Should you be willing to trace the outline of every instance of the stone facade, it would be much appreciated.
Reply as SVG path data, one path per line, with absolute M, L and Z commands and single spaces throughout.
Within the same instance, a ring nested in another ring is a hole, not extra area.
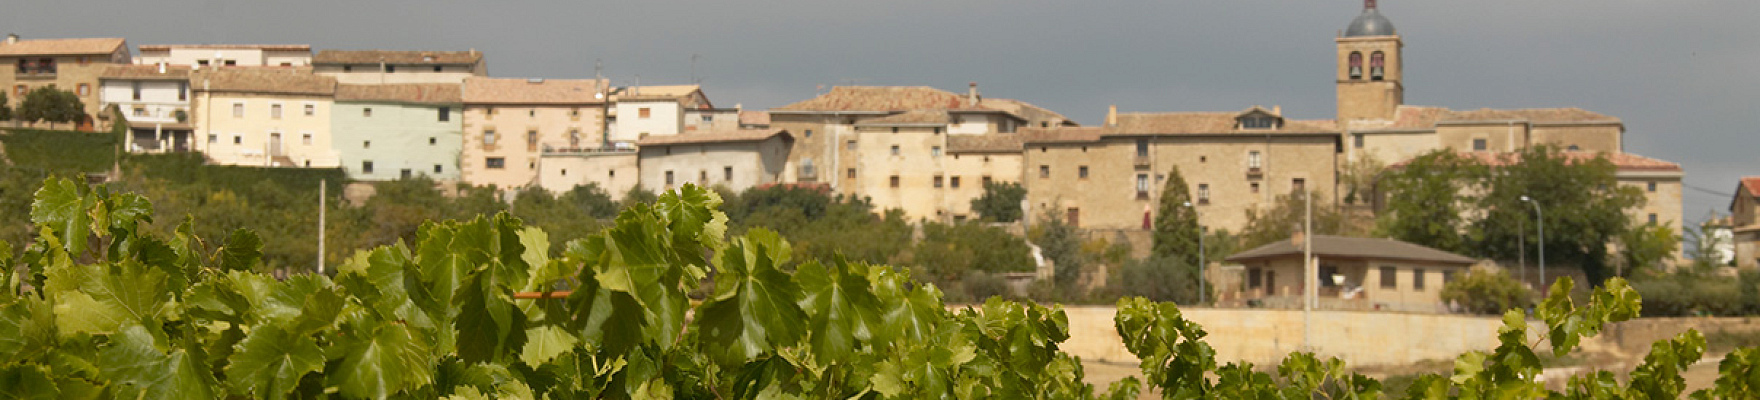
M 709 187 L 721 187 L 738 192 L 762 185 L 781 183 L 786 170 L 787 154 L 793 142 L 791 134 L 783 130 L 767 129 L 759 130 L 690 133 L 673 137 L 653 137 L 640 142 L 641 187 L 656 191 L 672 190 L 686 183 Z
M 1730 224 L 1733 235 L 1735 265 L 1739 268 L 1751 269 L 1760 267 L 1760 177 L 1745 177 L 1740 180 L 1730 206 Z
M 538 165 L 539 170 L 537 184 L 553 194 L 560 194 L 588 184 L 596 185 L 614 198 L 619 198 L 640 184 L 640 161 L 634 149 L 583 149 L 579 151 L 554 151 L 543 154 Z
M 494 185 L 504 189 L 522 187 L 538 183 L 540 158 L 548 153 L 566 154 L 605 147 L 602 142 L 604 81 L 591 80 L 559 80 L 479 78 L 465 79 L 463 90 L 464 111 L 463 144 L 459 163 L 462 181 L 476 185 Z
M 89 119 L 78 123 L 78 129 L 89 130 L 97 127 L 97 122 L 109 117 L 102 114 L 102 103 L 99 92 L 101 75 L 111 66 L 130 64 L 132 57 L 126 42 L 119 38 L 21 40 L 17 35 L 9 35 L 0 46 L 0 87 L 7 91 L 9 106 L 17 107 L 31 90 L 52 85 L 61 90 L 75 93 L 84 105 Z M 56 126 L 65 129 L 67 125 Z
M 483 54 L 474 50 L 466 51 L 398 51 L 376 50 L 325 50 L 312 57 L 311 63 L 315 73 L 331 77 L 344 84 L 395 84 L 440 83 L 460 84 L 468 78 L 488 76 Z

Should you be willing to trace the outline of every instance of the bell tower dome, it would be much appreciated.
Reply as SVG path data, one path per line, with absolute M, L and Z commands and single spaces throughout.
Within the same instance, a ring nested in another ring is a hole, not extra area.
M 1403 103 L 1402 61 L 1401 52 L 1403 42 L 1391 22 L 1379 12 L 1376 0 L 1365 0 L 1363 10 L 1335 40 L 1337 51 L 1337 118 L 1342 122 L 1354 120 L 1384 120 L 1393 118 L 1396 108 Z

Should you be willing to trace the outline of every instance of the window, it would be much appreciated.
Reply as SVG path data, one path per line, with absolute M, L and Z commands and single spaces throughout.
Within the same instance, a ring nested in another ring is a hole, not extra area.
M 1654 213 L 1649 213 L 1648 216 L 1648 223 L 1653 224 L 1659 223 L 1658 222 L 1658 214 Z
M 182 101 L 187 100 L 188 92 L 188 82 L 184 81 L 178 81 L 178 100 Z
M 944 177 L 940 175 L 933 176 L 933 188 L 942 188 L 944 184 Z
M 723 173 L 724 171 L 724 181 L 729 181 L 730 183 L 733 179 L 733 168 L 730 166 L 724 166 Z
M 133 116 L 140 117 L 147 117 L 147 110 L 143 107 L 133 107 Z
M 847 140 L 846 143 L 846 150 L 852 150 L 852 151 L 857 149 L 857 141 L 855 140 Z
M 1050 177 L 1050 169 L 1048 165 L 1041 165 L 1039 168 L 1039 175 L 1041 179 L 1046 179 Z
M 213 144 L 218 142 L 218 135 L 216 134 L 209 134 L 208 137 L 208 143 Z
M 343 68 L 343 72 L 352 72 L 352 66 L 348 65 L 344 65 Z M 207 64 L 206 61 L 202 61 L 201 64 L 205 66 Z
M 1136 157 L 1149 157 L 1149 143 L 1148 139 L 1137 139 L 1136 144 Z
M 1317 279 L 1322 287 L 1337 287 L 1338 283 L 1331 278 L 1338 275 L 1338 267 L 1333 265 L 1322 265 L 1319 267 Z
M 580 114 L 580 109 L 577 107 L 571 109 L 569 115 L 572 121 L 578 121 Z
M 28 94 L 28 87 L 25 85 L 17 85 L 15 88 L 15 96 L 21 99 Z
M 1380 287 L 1386 289 L 1393 289 L 1397 288 L 1397 269 L 1392 266 L 1383 266 L 1379 268 L 1379 273 Z
M 80 96 L 89 96 L 91 88 L 89 83 L 82 83 L 77 85 L 77 94 Z
M 1657 188 L 1657 183 L 1653 181 L 1649 181 L 1651 182 L 1647 182 L 1647 191 L 1650 192 L 1656 192 Z
M 270 108 L 270 115 L 272 119 L 280 119 L 282 116 L 283 106 L 280 104 L 272 104 Z
M 668 170 L 664 172 L 664 184 L 669 186 L 674 184 L 675 180 L 674 171 Z
M 1208 204 L 1210 196 L 1209 185 L 1206 183 L 1199 183 L 1197 191 L 1197 204 Z
M 485 130 L 483 134 L 483 145 L 488 146 L 493 146 L 496 142 L 496 132 L 493 130 Z
M 852 179 L 856 178 L 856 169 L 854 168 L 848 168 L 846 172 L 846 176 L 848 179 Z
M 1425 290 L 1425 277 L 1426 271 L 1420 267 L 1412 270 L 1412 289 L 1416 291 L 1421 291 Z
M 536 151 L 538 144 L 538 132 L 535 130 L 528 130 L 526 137 L 526 142 L 528 146 L 528 151 Z
M 224 65 L 230 67 L 235 66 L 237 65 L 237 61 L 235 60 L 224 60 Z
M 433 137 L 428 138 L 428 143 L 432 146 L 437 144 L 437 138 Z
M 446 122 L 450 121 L 450 107 L 440 107 L 437 111 L 437 122 Z
M 638 117 L 644 119 L 650 118 L 651 114 L 651 108 L 646 107 L 638 108 Z
M 505 169 L 505 159 L 502 157 L 489 157 L 485 159 L 485 167 L 489 169 Z
M 363 161 L 362 163 L 361 170 L 363 174 L 372 174 L 374 171 L 374 165 L 372 161 Z
M 1573 144 L 1569 146 L 1568 146 L 1567 150 L 1572 151 L 1579 151 L 1580 147 L 1577 145 Z
M 1080 212 L 1079 208 L 1075 207 L 1071 207 L 1067 209 L 1067 213 L 1066 222 L 1072 227 L 1080 227 Z
M 1456 271 L 1443 271 L 1442 274 L 1443 278 L 1443 282 L 1445 286 L 1450 283 L 1452 283 L 1455 279 Z
M 1248 165 L 1249 169 L 1254 170 L 1258 170 L 1262 167 L 1261 153 L 1258 151 L 1250 151 L 1248 155 Z
M 893 156 L 900 156 L 900 146 L 896 145 L 892 145 L 890 148 L 890 154 Z
M 1256 194 L 1260 192 L 1260 183 L 1256 182 L 1252 182 L 1251 184 L 1250 182 L 1250 189 L 1251 193 Z
M 245 107 L 243 103 L 233 103 L 233 116 L 236 118 L 240 118 L 244 117 Z
M 891 129 L 891 133 L 897 133 L 899 132 L 899 128 L 897 127 L 892 127 Z
M 699 173 L 699 177 L 698 182 L 701 183 L 707 183 L 708 179 L 706 170 L 700 170 Z
M 1247 285 L 1249 289 L 1255 289 L 1260 287 L 1263 285 L 1262 278 L 1262 270 L 1259 268 L 1248 268 L 1247 273 Z
M 1140 199 L 1148 199 L 1150 188 L 1149 175 L 1140 173 L 1136 175 L 1136 187 L 1137 197 Z
M 370 139 L 369 140 L 363 141 L 363 149 L 370 149 L 371 143 Z
M 940 157 L 942 154 L 941 147 L 939 146 L 932 146 L 931 151 L 931 156 L 934 157 Z
M 1305 178 L 1293 178 L 1292 181 L 1292 192 L 1301 192 L 1305 191 Z
M 440 164 L 434 164 L 433 167 L 433 171 L 435 174 L 439 174 L 443 172 L 443 166 Z
M 993 180 L 994 179 L 990 176 L 986 175 L 981 177 L 981 184 L 985 186 L 988 186 L 992 184 Z
M 1362 52 L 1351 52 L 1348 57 L 1348 61 L 1349 65 L 1348 69 L 1349 79 L 1361 79 L 1363 74 L 1362 68 L 1363 60 Z
M 384 68 L 384 72 L 389 73 L 394 73 L 395 71 L 395 65 L 391 65 L 387 64 Z
M 432 72 L 443 72 L 443 67 L 441 66 L 434 66 L 432 70 L 434 71 Z
M 363 108 L 362 111 L 362 116 L 365 117 L 371 117 L 372 115 L 372 108 L 368 107 L 370 108 Z
M 302 133 L 302 145 L 311 145 L 313 141 L 312 133 Z
M 1089 176 L 1089 171 L 1088 166 L 1084 165 L 1078 167 L 1078 179 L 1086 180 Z
M 1472 140 L 1473 151 L 1486 151 L 1488 146 L 1486 139 L 1482 138 L 1476 138 Z
M 233 144 L 237 145 L 242 144 L 242 136 L 237 134 L 233 134 Z
M 813 135 L 813 130 L 809 129 L 805 129 L 803 134 L 805 138 L 811 138 Z
M 137 100 L 137 101 L 142 99 L 142 92 L 143 90 L 142 83 L 138 81 L 132 83 L 132 100 Z
M 1364 134 L 1357 134 L 1353 136 L 1353 144 L 1354 148 L 1360 149 L 1364 147 L 1365 139 Z
M 936 127 L 934 128 L 933 129 L 933 134 L 938 134 L 942 133 L 942 128 L 940 127 Z
M 1382 51 L 1377 51 L 1372 53 L 1370 63 L 1370 72 L 1371 80 L 1376 81 L 1380 81 L 1384 79 L 1384 55 Z
M 900 185 L 900 177 L 897 175 L 893 175 L 889 177 L 889 186 L 892 188 L 898 188 Z
M 304 104 L 304 116 L 315 116 L 315 104 Z
M 410 179 L 413 175 L 411 170 L 406 168 L 400 170 L 400 179 Z
M 535 109 L 531 109 L 529 110 L 528 111 L 528 116 L 531 117 L 535 117 L 536 111 Z
M 960 188 L 960 183 L 961 179 L 957 175 L 949 178 L 950 187 L 956 189 Z
M 1275 118 L 1267 116 L 1259 115 L 1240 119 L 1241 129 L 1271 129 L 1275 127 Z

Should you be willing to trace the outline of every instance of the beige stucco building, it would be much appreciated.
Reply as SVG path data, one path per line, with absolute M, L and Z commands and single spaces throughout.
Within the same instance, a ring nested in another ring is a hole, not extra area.
M 1760 267 L 1760 177 L 1744 177 L 1739 181 L 1730 205 L 1730 223 L 1733 236 L 1735 265 L 1739 268 L 1753 268 Z
M 297 69 L 223 68 L 193 72 L 191 79 L 196 99 L 193 105 L 198 150 L 204 152 L 210 161 L 217 164 L 277 167 L 331 168 L 340 166 L 340 157 L 332 142 L 330 114 L 337 84 L 334 79 Z
M 901 209 L 909 219 L 957 220 L 976 217 L 969 214 L 969 200 L 981 192 L 983 175 L 999 181 L 1019 181 L 1021 173 L 1018 162 L 998 149 L 1018 143 L 1012 134 L 1020 127 L 1074 126 L 1073 122 L 1056 113 L 1016 100 L 982 98 L 974 83 L 964 95 L 926 87 L 837 87 L 819 97 L 769 110 L 767 126 L 793 132 L 795 140 L 784 181 L 828 184 L 835 193 L 871 199 L 877 210 Z M 982 143 L 953 138 L 981 138 Z M 1010 137 L 990 141 L 993 136 Z
M 716 132 L 695 132 L 681 135 L 651 136 L 638 142 L 641 171 L 641 187 L 656 191 L 672 190 L 686 183 L 709 187 L 719 186 L 738 192 L 762 185 L 782 182 L 789 150 L 793 141 L 791 133 L 780 129 L 738 130 Z
M 188 151 L 194 149 L 192 101 L 192 91 L 190 85 L 190 67 L 159 65 L 118 65 L 107 68 L 100 76 L 100 107 L 105 108 L 114 106 L 121 112 L 131 128 L 127 151 L 134 152 Z
M 603 143 L 604 109 L 607 89 L 603 80 L 569 80 L 515 79 L 472 77 L 463 81 L 464 116 L 464 143 L 460 162 L 461 180 L 476 185 L 493 185 L 503 188 L 517 188 L 539 183 L 540 165 L 547 157 L 571 158 L 579 154 L 615 150 Z
M 332 77 L 342 84 L 402 84 L 439 83 L 460 84 L 468 78 L 488 76 L 483 54 L 474 50 L 466 51 L 401 51 L 379 50 L 321 50 L 310 60 L 316 74 Z
M 139 56 L 135 58 L 135 64 L 146 65 L 165 64 L 169 65 L 200 68 L 213 67 L 307 67 L 311 65 L 312 55 L 310 45 L 210 44 L 186 44 L 182 45 L 140 45 Z
M 78 123 L 78 129 L 89 130 L 110 117 L 102 114 L 102 104 L 99 93 L 100 77 L 108 67 L 130 63 L 131 53 L 123 38 L 41 39 L 25 40 L 16 35 L 8 35 L 0 45 L 0 62 L 9 67 L 0 68 L 0 88 L 7 90 L 8 106 L 17 107 L 31 90 L 52 85 L 61 90 L 75 93 L 84 105 L 89 118 Z M 64 124 L 56 127 L 64 129 L 68 127 Z
M 1449 310 L 1440 297 L 1442 286 L 1466 272 L 1476 261 L 1470 258 L 1423 246 L 1390 239 L 1353 238 L 1315 234 L 1311 248 L 1317 273 L 1316 306 L 1321 309 L 1386 310 L 1421 312 L 1439 312 Z M 1304 240 L 1299 236 L 1290 240 L 1279 241 L 1232 255 L 1225 261 L 1245 265 L 1246 282 L 1239 296 L 1226 296 L 1256 301 L 1271 308 L 1301 308 L 1305 282 L 1303 269 Z M 1233 288 L 1219 288 L 1225 292 Z

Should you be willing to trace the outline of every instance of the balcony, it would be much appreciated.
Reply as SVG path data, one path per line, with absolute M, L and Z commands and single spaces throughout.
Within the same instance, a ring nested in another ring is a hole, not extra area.
M 802 181 L 807 181 L 809 182 L 817 180 L 817 176 L 816 169 L 811 166 L 800 166 L 797 176 L 797 180 Z
M 637 151 L 634 147 L 628 146 L 602 147 L 597 146 L 587 147 L 554 147 L 547 145 L 543 146 L 541 155 L 545 157 L 562 156 L 592 156 L 615 155 L 633 154 Z
M 1255 166 L 1247 168 L 1246 175 L 1253 178 L 1261 177 L 1263 176 L 1263 172 L 1262 168 Z
M 1143 155 L 1137 155 L 1133 160 L 1133 164 L 1135 168 L 1143 169 L 1151 167 L 1151 163 L 1152 159 L 1150 157 Z

